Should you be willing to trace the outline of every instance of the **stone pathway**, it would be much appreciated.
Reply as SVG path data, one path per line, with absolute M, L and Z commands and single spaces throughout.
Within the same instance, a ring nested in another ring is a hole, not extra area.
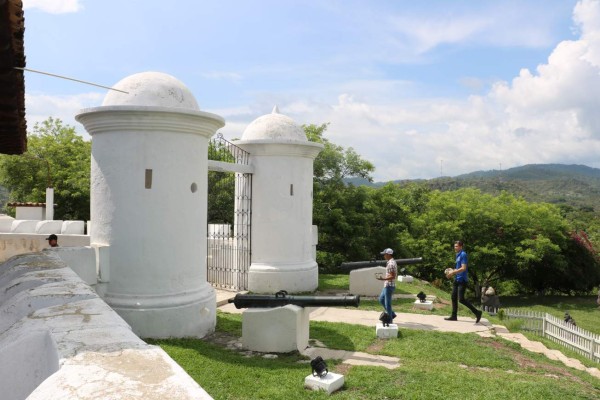
M 400 367 L 400 360 L 396 357 L 369 354 L 369 353 L 330 349 L 323 347 L 313 347 L 311 346 L 300 353 L 312 359 L 317 356 L 320 356 L 325 359 L 333 359 L 342 360 L 342 363 L 350 365 L 379 366 L 390 369 L 394 369 Z
M 561 361 L 565 366 L 586 372 L 595 377 L 600 379 L 600 370 L 594 366 L 589 368 L 582 364 L 579 360 L 567 357 L 561 351 L 548 349 L 543 343 L 530 340 L 521 333 L 510 333 L 504 326 L 498 325 L 493 325 L 496 335 L 504 339 L 517 343 L 523 348 L 531 352 L 543 354 L 550 359 Z M 493 336 L 492 332 L 489 335 L 481 334 L 481 336 Z

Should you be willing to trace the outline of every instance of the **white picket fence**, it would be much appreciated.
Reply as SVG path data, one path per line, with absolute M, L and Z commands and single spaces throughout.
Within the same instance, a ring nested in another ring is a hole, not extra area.
M 561 344 L 578 353 L 600 363 L 600 335 L 592 333 L 581 328 L 568 323 L 547 313 L 526 310 L 508 309 L 503 309 L 504 314 L 504 318 L 522 320 L 523 324 L 520 329 L 533 332 Z

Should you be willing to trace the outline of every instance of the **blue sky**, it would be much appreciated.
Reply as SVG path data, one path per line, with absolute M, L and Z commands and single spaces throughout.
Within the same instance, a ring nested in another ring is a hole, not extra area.
M 222 115 L 228 123 L 221 131 L 227 139 L 240 138 L 248 123 L 272 110 L 274 105 L 299 124 L 329 123 L 326 138 L 339 145 L 352 148 L 376 165 L 375 180 L 434 178 L 441 174 L 451 176 L 478 170 L 501 169 L 532 163 L 584 164 L 600 169 L 600 0 L 456 1 L 340 1 L 264 1 L 52 0 L 24 0 L 26 29 L 25 44 L 27 67 L 109 86 L 132 74 L 147 71 L 160 71 L 177 77 L 193 92 L 202 110 Z M 83 108 L 101 105 L 106 89 L 26 72 L 26 108 L 29 127 L 49 116 L 59 117 L 89 138 L 73 117 Z

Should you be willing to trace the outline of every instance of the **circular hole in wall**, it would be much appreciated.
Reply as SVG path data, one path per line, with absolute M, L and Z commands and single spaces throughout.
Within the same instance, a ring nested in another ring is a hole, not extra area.
M 194 183 L 196 182 L 192 183 L 190 188 L 192 193 L 195 193 L 196 192 L 198 188 L 196 183 Z

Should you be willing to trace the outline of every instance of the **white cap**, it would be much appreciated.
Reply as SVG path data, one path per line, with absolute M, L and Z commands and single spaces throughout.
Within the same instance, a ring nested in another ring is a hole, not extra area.
M 387 248 L 380 253 L 381 254 L 388 254 L 392 255 L 393 254 L 393 250 L 391 248 Z

